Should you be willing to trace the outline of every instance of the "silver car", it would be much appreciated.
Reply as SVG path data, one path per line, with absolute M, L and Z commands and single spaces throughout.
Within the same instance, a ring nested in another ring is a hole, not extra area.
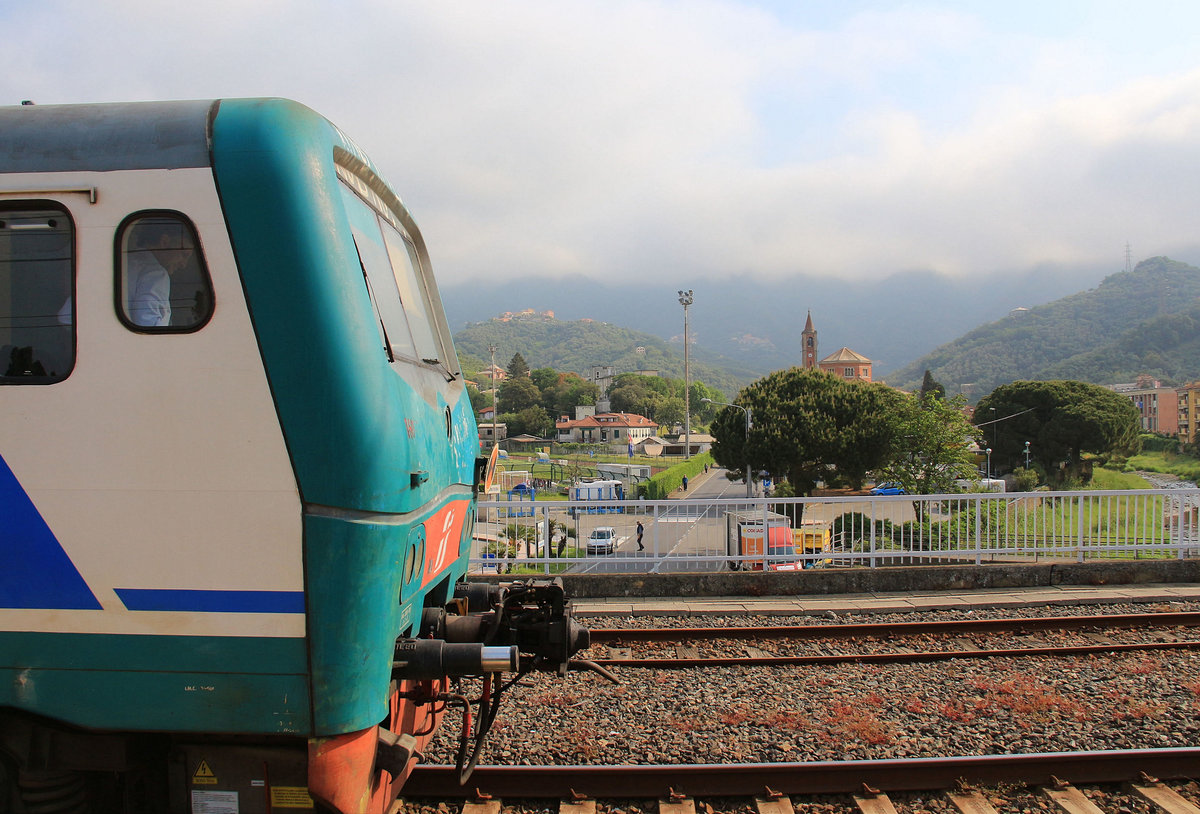
M 586 554 L 614 554 L 617 542 L 616 530 L 612 527 L 596 527 L 590 534 L 586 543 Z

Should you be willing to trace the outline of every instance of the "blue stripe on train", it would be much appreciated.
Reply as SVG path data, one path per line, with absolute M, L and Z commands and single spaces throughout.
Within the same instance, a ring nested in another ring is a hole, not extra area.
M 0 608 L 101 610 L 100 604 L 34 505 L 5 461 L 0 456 Z
M 129 611 L 165 611 L 211 613 L 305 613 L 304 592 L 236 590 L 190 590 L 118 588 L 114 590 Z

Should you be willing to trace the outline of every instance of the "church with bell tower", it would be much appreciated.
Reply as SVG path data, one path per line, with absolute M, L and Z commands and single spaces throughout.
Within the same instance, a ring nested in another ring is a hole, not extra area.
M 847 380 L 872 381 L 873 365 L 872 360 L 855 352 L 847 347 L 843 347 L 833 354 L 822 359 L 818 357 L 817 334 L 809 310 L 802 336 L 802 367 L 806 369 L 816 369 Z

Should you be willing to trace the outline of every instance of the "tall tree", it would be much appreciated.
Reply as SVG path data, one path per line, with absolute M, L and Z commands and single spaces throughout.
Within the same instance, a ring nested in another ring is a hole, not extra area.
M 685 410 L 685 404 L 682 398 L 675 396 L 659 397 L 652 405 L 652 413 L 646 417 L 653 419 L 658 425 L 667 427 L 669 429 L 683 422 Z
M 923 403 L 927 396 L 933 395 L 936 399 L 945 399 L 945 389 L 943 385 L 935 380 L 930 370 L 926 368 L 919 392 L 920 399 Z
M 498 394 L 498 410 L 502 413 L 516 413 L 532 406 L 538 405 L 541 399 L 541 394 L 536 385 L 529 376 L 520 376 L 504 380 L 500 386 Z
M 525 434 L 531 435 L 541 438 L 549 437 L 554 428 L 554 422 L 541 406 L 534 405 L 513 413 L 508 413 L 500 415 L 500 420 L 507 425 L 509 436 Z
M 992 422 L 983 436 L 992 449 L 992 459 L 996 469 L 1023 465 L 1027 441 L 1031 460 L 1041 467 L 1049 484 L 1058 485 L 1090 479 L 1090 470 L 1083 460 L 1085 452 L 1101 456 L 1134 454 L 1140 447 L 1140 415 L 1129 399 L 1104 387 L 1077 381 L 1018 381 L 997 388 L 978 402 L 975 412 L 976 420 Z
M 595 383 L 587 381 L 574 372 L 557 375 L 557 381 L 542 390 L 542 406 L 553 416 L 567 416 L 574 417 L 576 407 L 582 405 L 594 405 L 597 401 L 599 390 Z
M 846 381 L 823 372 L 793 368 L 771 374 L 740 391 L 735 403 L 752 411 L 752 428 L 747 442 L 744 412 L 730 407 L 719 412 L 710 429 L 716 440 L 712 450 L 715 461 L 734 472 L 743 474 L 747 464 L 754 470 L 765 470 L 776 476 L 786 475 L 798 495 L 810 495 L 819 481 L 860 487 L 869 472 L 887 462 L 895 424 L 889 419 L 902 395 L 880 384 Z
M 530 377 L 543 393 L 557 384 L 561 380 L 562 375 L 552 368 L 545 367 L 530 370 Z
M 506 371 L 509 378 L 512 379 L 530 375 L 530 369 L 520 352 L 516 352 L 510 361 Z
M 878 478 L 899 484 L 910 494 L 935 494 L 955 491 L 956 479 L 978 479 L 978 467 L 970 445 L 979 431 L 968 421 L 965 412 L 966 398 L 960 394 L 947 402 L 932 392 L 925 395 L 913 394 L 899 399 L 892 417 L 894 431 L 888 463 L 879 470 Z M 917 516 L 921 519 L 925 503 L 913 501 Z
M 677 396 L 682 399 L 683 394 L 681 381 L 637 374 L 621 374 L 616 377 L 609 389 L 608 396 L 613 411 L 634 413 L 648 417 L 653 415 L 654 405 L 664 397 Z

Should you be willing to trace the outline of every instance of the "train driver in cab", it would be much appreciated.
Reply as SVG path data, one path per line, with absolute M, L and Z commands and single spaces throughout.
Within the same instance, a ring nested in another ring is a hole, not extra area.
M 126 228 L 123 241 L 123 301 L 126 319 L 140 327 L 159 327 L 172 325 L 171 289 L 173 276 L 187 267 L 195 252 L 195 243 L 189 226 L 182 220 L 168 216 L 155 216 L 138 219 Z

